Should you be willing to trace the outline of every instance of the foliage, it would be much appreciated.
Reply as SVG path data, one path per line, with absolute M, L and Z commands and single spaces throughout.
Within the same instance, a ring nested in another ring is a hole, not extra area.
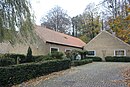
M 84 59 L 82 60 L 73 60 L 71 64 L 73 66 L 77 66 L 86 64 L 91 63 L 92 63 L 92 59 Z
M 0 54 L 0 59 L 3 58 L 12 58 L 10 59 L 15 60 L 15 64 L 24 63 L 33 62 L 37 62 L 51 60 L 64 59 L 65 59 L 64 54 L 61 52 L 57 52 L 46 55 L 32 56 L 31 48 L 29 46 L 28 51 L 27 56 L 26 56 L 22 54 Z
M 0 58 L 0 66 L 7 66 L 15 64 L 15 59 L 11 58 Z
M 70 27 L 71 24 L 70 19 L 70 18 L 66 12 L 66 11 L 61 8 L 62 7 L 57 6 L 53 8 L 47 13 L 48 14 L 44 17 L 43 17 L 41 21 L 42 21 L 42 24 L 40 25 L 43 25 L 50 29 L 64 33 L 67 33 L 67 31 Z
M 106 22 L 107 28 L 109 28 L 109 30 L 112 34 L 114 32 L 116 36 L 123 40 L 124 41 L 128 43 L 130 43 L 130 26 L 129 28 L 130 24 L 130 18 L 129 20 L 130 16 L 130 13 L 129 15 L 130 11 L 130 1 L 128 0 L 107 0 L 103 2 L 103 5 L 105 9 L 104 11 L 106 12 L 103 12 L 107 14 L 103 15 L 103 19 L 106 15 L 107 17 L 108 18 L 104 19 Z
M 54 58 L 49 55 L 43 55 L 39 56 L 33 56 L 35 62 L 45 61 L 50 60 L 54 60 Z
M 130 62 L 130 57 L 124 56 L 109 56 L 105 57 L 106 62 Z
M 35 62 L 45 61 L 50 60 L 64 59 L 65 59 L 64 54 L 61 52 L 53 52 L 51 53 L 50 53 L 47 55 L 33 56 Z
M 0 0 L 0 7 L 1 5 L 0 12 L 0 42 L 4 40 L 5 39 L 12 41 L 14 40 L 13 36 L 14 37 L 16 38 L 17 34 L 16 30 L 19 29 L 21 29 L 21 27 L 25 21 L 28 21 L 28 25 L 32 25 L 32 20 L 31 18 L 32 16 L 30 12 L 30 2 L 26 0 L 18 0 L 20 1 L 16 0 Z M 8 36 L 8 37 L 4 34 L 9 33 Z M 30 29 L 29 27 L 28 29 Z M 31 28 L 32 30 L 32 27 Z
M 19 63 L 25 63 L 26 61 L 26 56 L 22 54 L 4 54 L 2 55 L 6 58 L 10 58 L 15 59 L 15 65 L 17 63 L 17 59 L 19 59 Z
M 70 60 L 66 59 L 62 60 L 53 60 L 44 62 L 32 63 L 24 64 L 16 65 L 8 67 L 1 67 L 0 70 L 0 87 L 11 87 L 12 85 L 19 84 L 30 79 L 40 76 L 48 74 L 54 72 L 70 68 L 71 63 Z
M 130 15 L 125 18 L 121 18 L 123 17 L 119 16 L 114 20 L 110 20 L 109 23 L 110 26 L 115 33 L 115 35 L 124 41 L 128 43 L 130 43 L 130 22 L 129 24 L 130 20 L 128 17 L 130 17 Z
M 83 42 L 87 43 L 92 39 L 86 34 L 84 34 L 79 37 Z
M 95 57 L 89 57 L 89 56 L 84 59 L 91 59 L 96 62 L 101 62 L 102 60 L 102 58 L 94 56 Z
M 81 50 L 71 50 L 73 51 L 65 52 L 67 58 L 70 58 L 72 60 L 76 60 L 76 56 L 79 54 L 81 57 L 81 59 L 84 59 L 86 57 L 87 51 Z
M 71 21 L 72 19 L 73 31 L 73 36 L 76 36 L 83 40 L 84 42 L 88 42 L 89 41 L 93 38 L 99 33 L 100 29 L 101 25 L 100 27 L 100 20 L 99 22 L 100 15 L 99 17 L 97 9 L 95 9 L 95 4 L 91 3 L 88 5 L 87 4 L 85 11 L 84 10 L 83 14 L 78 15 L 72 18 Z
M 50 58 L 51 57 L 55 59 L 62 59 L 64 55 L 62 52 L 53 52 L 50 54 Z
M 77 51 L 79 52 L 77 53 L 81 55 L 81 59 L 84 59 L 86 56 L 88 52 L 89 51 L 83 50 L 79 50 L 81 51 Z
M 32 51 L 31 47 L 29 47 L 27 53 L 26 63 L 27 62 L 33 62 L 34 60 L 33 61 Z
M 75 60 L 78 53 L 78 51 L 76 50 L 71 50 L 73 51 L 65 52 L 67 58 L 72 59 L 70 60 Z

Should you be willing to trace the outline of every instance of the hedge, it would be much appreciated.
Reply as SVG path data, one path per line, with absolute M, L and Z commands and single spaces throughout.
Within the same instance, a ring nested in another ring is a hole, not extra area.
M 84 59 L 82 60 L 73 60 L 71 64 L 73 66 L 77 66 L 86 64 L 91 63 L 92 63 L 92 59 Z
M 0 58 L 0 66 L 6 66 L 15 64 L 15 60 L 12 58 Z
M 124 56 L 109 56 L 105 57 L 106 62 L 130 62 L 130 57 Z
M 96 62 L 101 62 L 102 60 L 102 58 L 98 57 L 87 57 L 84 59 L 91 59 Z
M 70 68 L 71 62 L 69 59 L 66 59 L 62 60 L 52 60 L 44 62 L 32 63 L 23 64 L 15 65 L 7 67 L 0 67 L 0 87 L 9 87 L 16 84 L 19 84 L 30 79 L 40 76 L 48 74 L 53 72 L 62 70 Z
M 7 58 L 7 57 L 10 58 L 14 58 L 15 59 L 15 63 L 17 63 L 17 58 L 21 59 L 20 60 L 19 63 L 25 63 L 26 61 L 26 56 L 22 54 L 4 54 L 4 57 Z

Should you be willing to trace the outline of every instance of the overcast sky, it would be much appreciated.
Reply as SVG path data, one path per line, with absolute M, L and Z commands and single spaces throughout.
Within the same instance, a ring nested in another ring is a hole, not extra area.
M 42 16 L 46 15 L 47 12 L 52 8 L 57 5 L 61 7 L 65 10 L 67 10 L 68 15 L 72 17 L 78 15 L 78 14 L 82 14 L 84 10 L 89 3 L 93 3 L 93 1 L 96 5 L 97 4 L 102 1 L 104 0 L 30 0 L 32 5 L 32 8 L 34 12 L 36 19 L 36 24 L 39 25 L 40 25 L 40 20 Z

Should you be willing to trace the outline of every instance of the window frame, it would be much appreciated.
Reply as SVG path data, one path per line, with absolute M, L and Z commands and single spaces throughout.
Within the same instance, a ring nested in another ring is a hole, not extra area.
M 114 50 L 114 56 L 126 56 L 126 50 L 124 49 L 118 49 Z M 124 51 L 124 55 L 116 55 L 116 51 Z
M 72 49 L 65 49 L 65 53 L 67 50 L 72 51 Z
M 92 57 L 90 56 L 96 56 L 96 51 L 94 50 L 90 50 L 87 52 L 92 51 L 94 51 L 94 55 L 86 55 L 88 56 Z
M 59 52 L 59 48 L 57 47 L 50 47 L 50 54 L 52 51 L 51 50 L 52 48 L 57 49 L 57 52 Z

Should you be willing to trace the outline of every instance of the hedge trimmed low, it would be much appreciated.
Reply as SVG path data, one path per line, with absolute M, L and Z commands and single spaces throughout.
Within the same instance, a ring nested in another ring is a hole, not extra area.
M 91 59 L 96 62 L 101 62 L 102 60 L 102 58 L 98 57 L 87 57 L 84 59 Z
M 72 61 L 71 65 L 74 66 L 84 65 L 85 64 L 92 63 L 92 59 L 84 59 L 82 60 L 76 60 Z
M 33 78 L 44 75 L 57 71 L 58 71 L 70 68 L 71 64 L 71 61 L 69 59 L 66 59 L 62 60 L 53 60 L 44 62 L 32 63 L 23 64 L 15 65 L 8 67 L 0 67 L 0 87 L 9 87 L 13 85 L 18 84 Z
M 0 66 L 5 66 L 14 65 L 15 63 L 15 59 L 11 58 L 0 58 Z
M 26 61 L 26 56 L 22 54 L 4 54 L 4 57 L 7 58 L 11 58 L 15 59 L 15 63 L 17 63 L 17 58 L 21 59 L 20 60 L 19 63 L 25 63 Z
M 124 56 L 109 56 L 105 57 L 106 62 L 130 62 L 130 57 Z

